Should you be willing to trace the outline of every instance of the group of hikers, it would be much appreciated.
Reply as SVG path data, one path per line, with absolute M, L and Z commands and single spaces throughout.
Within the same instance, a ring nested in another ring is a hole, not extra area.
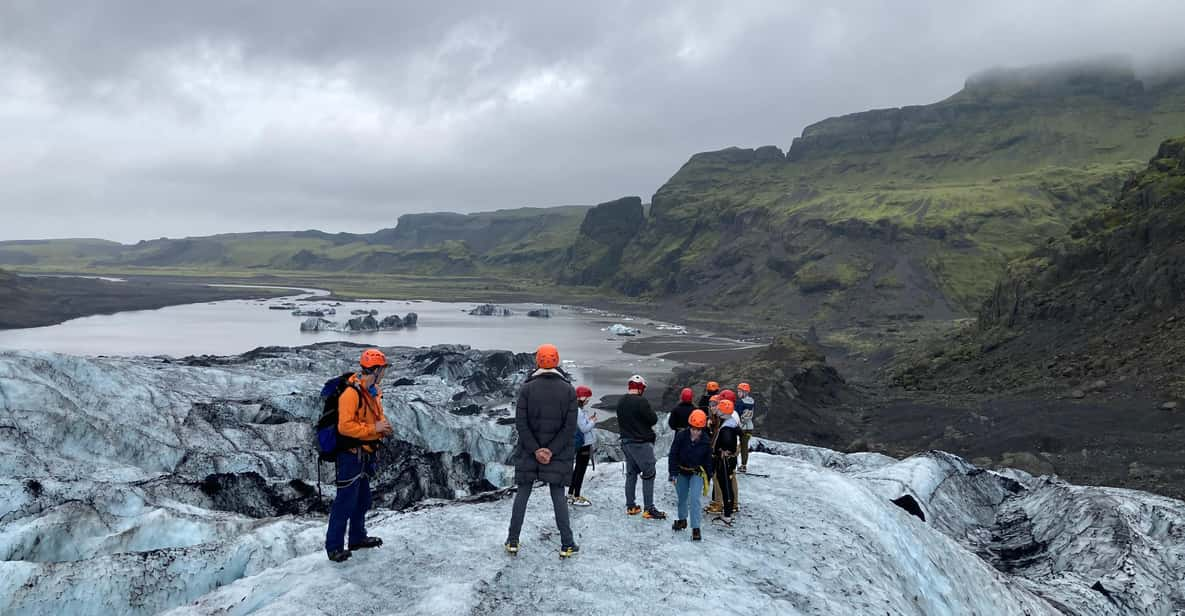
M 537 481 L 548 486 L 561 542 L 560 557 L 568 557 L 578 553 L 569 518 L 569 506 L 587 507 L 593 503 L 581 493 L 596 441 L 597 414 L 590 404 L 594 392 L 584 384 L 573 388 L 570 377 L 561 369 L 559 351 L 554 345 L 543 344 L 535 352 L 536 368 L 519 389 L 514 413 L 518 437 L 514 458 L 516 491 L 504 550 L 517 554 L 527 504 Z M 676 532 L 691 528 L 691 540 L 702 540 L 702 511 L 713 515 L 715 520 L 730 527 L 739 507 L 737 473 L 747 472 L 755 406 L 748 383 L 739 383 L 733 391 L 710 381 L 696 404 L 693 389 L 682 389 L 679 404 L 669 411 L 668 426 L 676 433 L 668 453 L 668 480 L 676 489 L 678 513 L 672 527 Z M 374 454 L 378 441 L 393 432 L 383 413 L 380 383 L 387 367 L 386 357 L 377 349 L 368 349 L 361 355 L 359 372 L 343 376 L 343 385 L 336 399 L 336 436 L 345 446 L 335 451 L 337 492 L 330 513 L 325 546 L 329 559 L 338 562 L 348 559 L 352 551 L 382 545 L 382 539 L 366 534 L 364 517 L 371 504 L 370 478 L 375 474 Z M 617 403 L 616 414 L 625 469 L 625 514 L 661 521 L 669 516 L 655 506 L 657 415 L 644 395 L 647 383 L 640 374 L 628 378 L 627 393 Z M 708 494 L 711 484 L 712 502 L 701 510 L 701 497 Z M 642 479 L 642 506 L 637 503 L 637 482 Z

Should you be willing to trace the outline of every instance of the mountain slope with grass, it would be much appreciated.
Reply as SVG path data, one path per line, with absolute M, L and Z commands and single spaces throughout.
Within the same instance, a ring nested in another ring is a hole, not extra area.
M 1178 367 L 1185 350 L 1185 310 L 1181 309 L 1185 294 L 1185 141 L 1184 137 L 1165 141 L 1144 170 L 1129 180 L 1116 204 L 1073 225 L 1066 236 L 1014 263 L 1010 272 L 980 309 L 978 325 L 936 345 L 926 356 L 910 358 L 893 376 L 898 385 L 926 390 L 959 388 L 971 391 L 1003 391 L 1054 387 L 1078 397 L 1134 389 L 1168 398 L 1185 398 L 1185 378 Z
M 1025 254 L 1111 202 L 1129 175 L 1137 170 L 1163 139 L 1185 131 L 1185 78 L 1140 79 L 1129 69 L 1092 64 L 985 73 L 972 79 L 954 97 L 929 105 L 877 110 L 829 119 L 806 128 L 785 154 L 773 146 L 696 154 L 655 194 L 645 223 L 626 245 L 614 267 L 591 268 L 605 273 L 594 281 L 630 295 L 655 298 L 756 326 L 821 324 L 824 337 L 840 335 L 844 328 L 880 321 L 910 321 L 968 316 L 990 292 L 1009 260 Z M 568 270 L 588 271 L 581 263 L 568 263 Z

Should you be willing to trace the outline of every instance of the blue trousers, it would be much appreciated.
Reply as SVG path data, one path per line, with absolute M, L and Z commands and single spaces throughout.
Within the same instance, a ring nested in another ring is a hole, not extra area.
M 677 520 L 687 520 L 690 512 L 690 528 L 700 528 L 702 510 L 701 505 L 701 498 L 703 490 L 703 478 L 699 475 L 689 475 L 677 474 L 676 479 L 676 488 L 678 499 L 678 505 Z
M 373 454 L 363 453 L 357 454 L 346 451 L 337 454 L 336 473 L 337 493 L 330 512 L 325 546 L 328 553 L 343 549 L 348 525 L 349 544 L 360 543 L 366 539 L 365 516 L 372 503 L 372 497 L 369 480 L 375 474 L 376 468 Z

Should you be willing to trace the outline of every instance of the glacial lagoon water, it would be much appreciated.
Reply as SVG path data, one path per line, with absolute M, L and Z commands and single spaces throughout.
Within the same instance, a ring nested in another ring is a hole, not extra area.
M 173 306 L 160 309 L 84 317 L 53 326 L 0 331 L 0 350 L 23 349 L 96 356 L 140 356 L 235 355 L 262 346 L 296 346 L 342 340 L 379 346 L 421 347 L 442 344 L 463 344 L 475 348 L 532 352 L 540 343 L 549 342 L 558 345 L 566 368 L 578 382 L 590 384 L 598 395 L 620 393 L 629 374 L 640 373 L 660 383 L 677 364 L 671 360 L 623 353 L 620 347 L 629 338 L 615 335 L 605 330 L 616 322 L 641 330 L 642 335 L 669 333 L 669 325 L 573 307 L 535 304 L 505 304 L 514 313 L 510 316 L 471 316 L 467 312 L 477 304 L 409 300 L 327 301 L 308 294 L 268 300 L 235 300 Z M 269 307 L 291 302 L 303 310 L 332 307 L 337 312 L 326 319 L 343 322 L 351 318 L 351 310 L 378 310 L 377 318 L 414 312 L 419 315 L 419 327 L 369 333 L 301 332 L 299 327 L 304 318 L 291 315 L 289 310 L 274 310 Z M 525 316 L 530 309 L 550 308 L 551 319 Z

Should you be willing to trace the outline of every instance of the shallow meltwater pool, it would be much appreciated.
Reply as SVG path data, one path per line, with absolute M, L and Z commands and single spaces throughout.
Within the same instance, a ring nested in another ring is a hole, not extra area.
M 629 374 L 640 373 L 656 384 L 664 382 L 678 362 L 658 357 L 624 353 L 620 348 L 625 341 L 638 338 L 614 335 L 608 328 L 617 324 L 640 330 L 639 336 L 670 334 L 675 326 L 575 307 L 534 304 L 506 304 L 511 316 L 473 316 L 467 313 L 477 304 L 394 300 L 334 301 L 319 299 L 316 291 L 304 295 L 266 300 L 234 300 L 173 306 L 160 309 L 90 316 L 47 327 L 0 331 L 0 350 L 25 349 L 80 355 L 136 356 L 236 355 L 262 346 L 297 346 L 329 341 L 347 341 L 378 346 L 422 347 L 443 344 L 460 344 L 480 349 L 531 352 L 541 343 L 555 344 L 560 350 L 564 366 L 578 382 L 592 386 L 596 395 L 622 393 Z M 377 311 L 376 319 L 415 312 L 418 316 L 418 327 L 366 333 L 300 332 L 300 324 L 307 317 L 291 315 L 292 309 L 271 309 L 290 303 L 302 310 L 334 309 L 324 318 L 342 323 L 353 317 L 352 311 Z M 548 307 L 551 318 L 528 317 L 528 310 Z

